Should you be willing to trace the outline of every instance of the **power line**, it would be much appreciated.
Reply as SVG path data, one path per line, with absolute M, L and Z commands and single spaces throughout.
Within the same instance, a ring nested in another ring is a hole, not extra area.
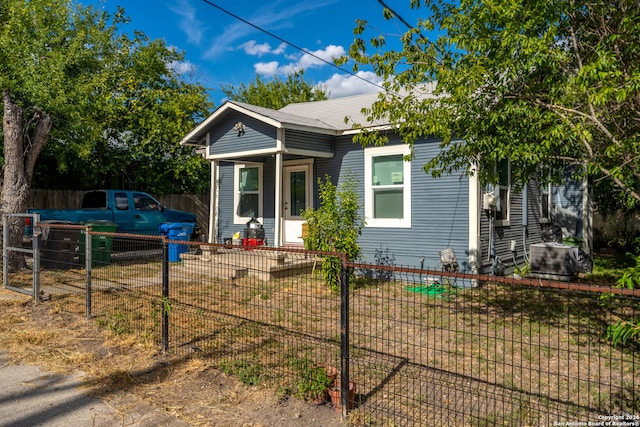
M 203 0 L 203 2 L 244 23 L 263 33 L 304 53 L 320 61 L 356 78 L 375 86 L 381 89 L 385 90 L 384 87 L 367 79 L 326 60 L 307 50 L 292 43 L 285 39 L 237 15 L 209 0 Z

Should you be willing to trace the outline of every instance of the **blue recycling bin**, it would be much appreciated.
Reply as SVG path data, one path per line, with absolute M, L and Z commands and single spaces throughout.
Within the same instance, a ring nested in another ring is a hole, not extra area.
M 164 223 L 159 225 L 158 229 L 160 233 L 168 237 L 169 241 L 188 241 L 193 231 L 195 223 L 179 222 L 177 223 Z M 187 252 L 189 245 L 170 242 L 168 246 L 168 258 L 169 262 L 180 262 L 180 254 Z

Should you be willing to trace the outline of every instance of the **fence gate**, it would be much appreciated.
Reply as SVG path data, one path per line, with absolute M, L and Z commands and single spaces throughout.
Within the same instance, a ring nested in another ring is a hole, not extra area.
M 33 296 L 37 302 L 40 297 L 40 283 L 39 272 L 40 274 L 39 257 L 39 238 L 34 238 L 37 234 L 34 227 L 31 240 L 31 248 L 27 245 L 15 246 L 10 246 L 10 240 L 11 233 L 23 233 L 26 227 L 31 227 L 39 222 L 39 214 L 28 214 L 4 214 L 2 223 L 3 227 L 3 248 L 2 252 L 3 266 L 3 284 L 5 288 Z M 29 257 L 32 262 L 31 274 L 24 273 L 30 271 L 27 269 L 11 275 L 12 262 L 19 258 L 25 260 Z

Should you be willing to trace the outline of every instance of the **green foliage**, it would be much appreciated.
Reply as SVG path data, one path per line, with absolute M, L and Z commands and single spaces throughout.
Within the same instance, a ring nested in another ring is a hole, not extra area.
M 297 377 L 294 395 L 301 399 L 312 401 L 324 398 L 328 389 L 331 384 L 331 380 L 328 375 L 325 367 L 319 365 L 311 360 L 307 354 L 303 357 L 294 357 L 290 362 L 296 373 Z
M 481 159 L 512 159 L 514 183 L 523 183 L 535 175 L 541 164 L 550 166 L 579 165 L 577 173 L 588 173 L 601 185 L 596 188 L 606 200 L 617 199 L 615 206 L 635 207 L 640 202 L 640 121 L 630 119 L 640 114 L 640 11 L 636 0 L 625 0 L 613 3 L 602 0 L 516 2 L 497 0 L 462 2 L 455 0 L 436 0 L 426 2 L 410 1 L 410 9 L 421 9 L 423 18 L 399 37 L 402 49 L 392 50 L 379 34 L 366 35 L 370 29 L 365 21 L 359 21 L 355 31 L 356 37 L 347 54 L 357 63 L 354 68 L 369 67 L 384 81 L 387 91 L 365 112 L 370 120 L 387 119 L 409 145 L 419 138 L 436 135 L 442 138 L 442 151 L 424 166 L 435 177 L 464 167 L 472 174 L 473 163 L 479 164 L 481 178 L 491 182 L 490 170 L 482 167 Z M 361 144 L 383 144 L 387 140 L 383 133 L 363 132 L 355 137 Z M 383 16 L 409 26 L 397 12 L 384 9 Z
M 160 40 L 151 40 L 139 31 L 127 37 L 128 19 L 121 8 L 114 15 L 67 0 L 6 0 L 0 6 L 0 87 L 8 90 L 16 103 L 23 108 L 37 107 L 51 116 L 53 126 L 48 141 L 44 146 L 34 173 L 33 185 L 42 188 L 82 189 L 117 186 L 132 186 L 159 194 L 170 192 L 202 192 L 208 171 L 206 161 L 193 153 L 193 148 L 179 146 L 177 142 L 207 115 L 212 106 L 204 86 L 188 82 L 178 69 L 185 56 Z
M 245 85 L 244 83 L 236 87 L 231 85 L 223 86 L 222 91 L 231 100 L 248 103 L 254 105 L 274 109 L 279 109 L 289 104 L 301 102 L 327 100 L 327 94 L 324 89 L 304 80 L 304 71 L 299 71 L 289 75 L 285 81 L 276 78 L 267 82 L 256 76 L 255 81 Z
M 635 261 L 635 265 L 628 267 L 624 270 L 622 275 L 617 281 L 616 288 L 636 289 L 640 287 L 640 255 L 634 257 Z
M 225 361 L 221 363 L 221 369 L 227 374 L 237 376 L 240 381 L 247 385 L 252 386 L 260 384 L 263 379 L 263 367 L 259 364 L 244 360 L 234 360 L 232 361 Z
M 346 253 L 349 260 L 357 260 L 360 256 L 360 247 L 358 243 L 358 239 L 365 224 L 364 219 L 360 213 L 359 197 L 357 191 L 357 181 L 348 175 L 338 187 L 331 182 L 331 178 L 327 175 L 324 180 L 318 179 L 320 205 L 319 209 L 306 209 L 301 213 L 308 225 L 308 245 L 318 251 Z M 342 262 L 338 256 L 323 256 L 322 266 L 323 278 L 333 291 L 340 290 L 340 274 Z
M 614 324 L 609 326 L 607 332 L 608 338 L 613 345 L 624 344 L 633 341 L 637 341 L 640 336 L 640 321 L 631 322 L 620 320 Z
M 608 327 L 607 334 L 608 338 L 613 345 L 626 344 L 630 341 L 636 341 L 640 335 L 640 320 L 628 321 L 621 319 Z M 635 265 L 625 269 L 621 277 L 618 279 L 615 288 L 637 289 L 640 285 L 640 255 L 635 257 Z M 613 293 L 604 293 L 601 297 L 602 301 L 610 303 L 616 299 Z

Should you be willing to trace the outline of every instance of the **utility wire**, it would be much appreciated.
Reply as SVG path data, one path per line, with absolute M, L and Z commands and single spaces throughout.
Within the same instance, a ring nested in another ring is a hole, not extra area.
M 340 71 L 377 87 L 383 90 L 387 90 L 384 87 L 348 70 L 344 69 L 337 65 L 320 57 L 309 51 L 292 43 L 273 33 L 227 10 L 215 3 L 209 0 L 203 0 L 203 2 L 244 23 L 263 33 L 304 53 L 311 56 L 316 59 L 339 70 Z

